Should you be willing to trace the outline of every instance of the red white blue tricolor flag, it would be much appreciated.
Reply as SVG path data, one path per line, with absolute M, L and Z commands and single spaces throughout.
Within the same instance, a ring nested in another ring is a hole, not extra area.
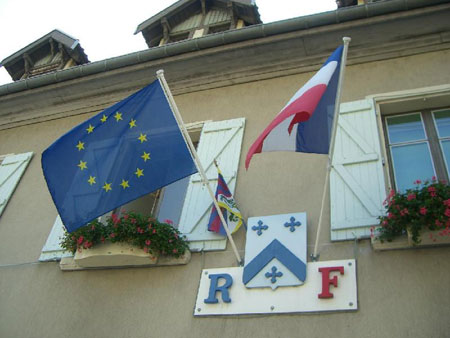
M 222 175 L 219 169 L 218 171 L 218 182 L 216 191 L 215 196 L 219 206 L 225 219 L 227 223 L 228 228 L 231 234 L 234 234 L 240 227 L 243 223 L 243 219 L 241 214 L 237 207 L 234 199 L 227 185 L 225 180 Z M 210 219 L 208 225 L 208 230 L 226 236 L 226 232 L 223 226 L 218 213 L 214 205 L 211 212 Z
M 343 46 L 339 46 L 332 54 L 317 73 L 302 87 L 296 93 L 250 147 L 246 159 L 245 166 L 247 170 L 251 159 L 255 153 L 273 151 L 289 151 L 324 154 L 328 153 L 332 129 L 335 105 Z

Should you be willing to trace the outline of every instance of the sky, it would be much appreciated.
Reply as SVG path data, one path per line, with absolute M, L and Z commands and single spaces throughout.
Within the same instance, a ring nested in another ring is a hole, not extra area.
M 78 40 L 91 62 L 148 49 L 142 34 L 134 35 L 136 27 L 142 22 L 163 10 L 175 2 L 174 0 L 131 0 L 114 2 L 110 0 L 80 0 L 76 1 L 52 0 L 0 0 L 0 61 L 55 29 L 58 29 Z M 336 0 L 256 0 L 263 23 L 267 23 L 336 9 Z M 11 77 L 2 66 L 0 72 L 0 85 L 12 82 Z

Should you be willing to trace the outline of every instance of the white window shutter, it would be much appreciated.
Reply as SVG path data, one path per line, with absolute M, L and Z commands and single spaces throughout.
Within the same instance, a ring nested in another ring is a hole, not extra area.
M 53 226 L 45 244 L 43 248 L 40 256 L 39 261 L 52 261 L 59 260 L 63 257 L 73 256 L 71 252 L 65 251 L 60 245 L 60 241 L 64 234 L 64 226 L 61 219 L 59 215 L 58 215 Z
M 223 175 L 232 194 L 234 193 L 240 155 L 245 122 L 244 118 L 205 123 L 202 130 L 197 152 L 208 179 L 214 192 L 216 188 L 218 174 L 213 162 L 215 158 L 218 162 Z M 203 186 L 199 173 L 191 176 L 180 220 L 179 230 L 187 237 L 192 251 L 224 250 L 226 246 L 226 237 L 208 231 L 207 226 L 211 211 L 212 201 L 206 187 Z
M 0 165 L 0 215 L 1 215 L 14 191 L 26 169 L 33 155 L 33 152 L 26 153 L 6 156 Z
M 380 138 L 377 126 L 375 109 L 373 100 L 363 100 L 341 104 L 330 180 L 331 226 L 331 241 L 348 240 L 359 238 L 365 238 L 370 236 L 370 227 L 379 223 L 377 217 L 383 213 L 382 203 L 386 196 L 384 176 L 380 146 Z

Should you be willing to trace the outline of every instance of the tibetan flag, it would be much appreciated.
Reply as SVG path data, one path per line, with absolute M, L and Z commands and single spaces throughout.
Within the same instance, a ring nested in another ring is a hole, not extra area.
M 250 147 L 246 157 L 245 166 L 247 170 L 251 159 L 255 153 L 270 151 L 289 151 L 324 154 L 328 154 L 337 91 L 343 46 L 339 46 L 332 54 L 317 73 L 303 86 L 295 94 L 287 104 Z
M 115 208 L 192 174 L 197 171 L 193 160 L 159 81 L 156 81 L 77 126 L 54 142 L 42 155 L 42 168 L 50 193 L 67 231 L 71 232 Z
M 237 207 L 233 197 L 219 169 L 218 172 L 218 182 L 215 196 L 219 206 L 227 223 L 228 228 L 231 234 L 235 233 L 240 227 L 243 223 L 243 219 L 241 214 Z M 208 230 L 218 233 L 225 236 L 227 235 L 221 221 L 218 213 L 216 209 L 213 205 L 208 226 Z

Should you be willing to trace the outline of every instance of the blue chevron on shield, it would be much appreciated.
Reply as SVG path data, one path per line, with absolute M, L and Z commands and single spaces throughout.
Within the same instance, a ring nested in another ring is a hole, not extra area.
M 245 257 L 245 264 L 243 272 L 243 283 L 248 288 L 257 288 L 270 287 L 274 291 L 277 287 L 286 286 L 295 286 L 302 285 L 306 279 L 307 247 L 306 234 L 307 218 L 305 212 L 248 218 Z

